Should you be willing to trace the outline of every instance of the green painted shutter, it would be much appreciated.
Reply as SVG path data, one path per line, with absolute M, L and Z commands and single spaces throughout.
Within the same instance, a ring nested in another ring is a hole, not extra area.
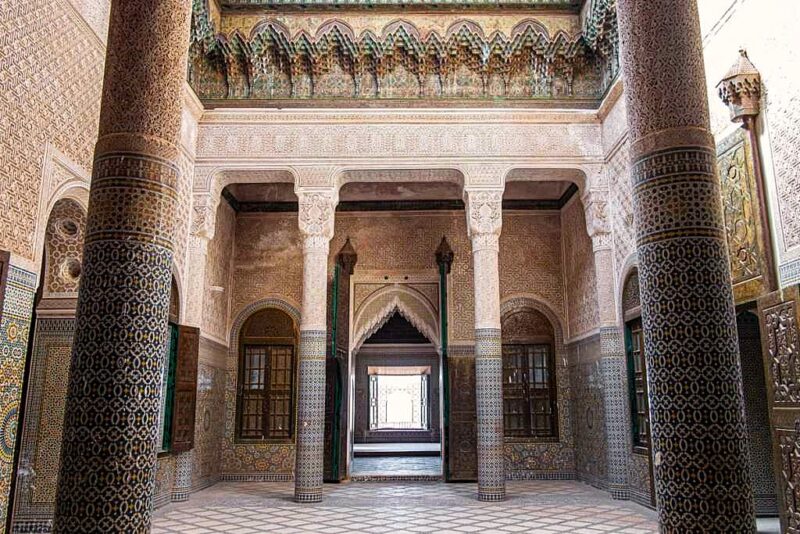
M 165 404 L 165 410 L 163 422 L 162 443 L 162 450 L 168 451 L 171 447 L 172 441 L 172 432 L 173 410 L 175 387 L 175 371 L 177 355 L 178 337 L 178 326 L 171 323 L 169 325 L 169 342 L 166 365 L 167 365 L 166 393 L 164 402 Z

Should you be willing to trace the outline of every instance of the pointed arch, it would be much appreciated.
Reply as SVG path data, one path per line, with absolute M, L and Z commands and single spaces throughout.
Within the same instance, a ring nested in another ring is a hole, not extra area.
M 382 327 L 391 318 L 394 313 L 399 313 L 407 320 L 439 350 L 441 345 L 440 341 L 438 313 L 422 294 L 411 288 L 399 285 L 384 288 L 373 293 L 359 308 L 354 315 L 352 344 L 351 349 L 353 353 L 357 352 L 368 338 Z

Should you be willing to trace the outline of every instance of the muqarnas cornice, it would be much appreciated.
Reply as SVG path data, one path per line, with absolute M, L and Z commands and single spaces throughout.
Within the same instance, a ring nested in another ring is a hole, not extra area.
M 336 101 L 349 105 L 414 101 L 436 105 L 473 105 L 477 102 L 502 105 L 517 101 L 538 101 L 594 108 L 618 73 L 615 0 L 595 0 L 584 19 L 583 28 L 575 35 L 559 29 L 552 34 L 537 19 L 523 16 L 508 34 L 496 30 L 487 35 L 481 25 L 468 19 L 457 19 L 444 31 L 421 31 L 412 18 L 397 19 L 385 25 L 380 33 L 367 30 L 357 34 L 343 18 L 330 18 L 318 25 L 314 34 L 304 30 L 293 33 L 278 18 L 266 15 L 248 30 L 234 29 L 226 34 L 217 33 L 204 0 L 195 0 L 188 80 L 199 97 L 208 105 L 311 105 Z

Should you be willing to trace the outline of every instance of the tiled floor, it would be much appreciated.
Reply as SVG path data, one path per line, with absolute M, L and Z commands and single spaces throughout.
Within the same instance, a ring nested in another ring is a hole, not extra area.
M 355 477 L 374 476 L 417 476 L 421 475 L 434 477 L 441 476 L 442 470 L 440 456 L 383 456 L 381 457 L 355 457 L 351 465 L 351 475 Z
M 293 487 L 292 483 L 221 483 L 191 496 L 188 502 L 170 505 L 155 512 L 153 532 L 158 534 L 177 533 L 225 533 L 249 534 L 272 532 L 283 534 L 412 533 L 506 533 L 597 533 L 655 534 L 657 530 L 653 512 L 632 503 L 611 500 L 607 494 L 578 482 L 568 481 L 521 481 L 507 483 L 508 499 L 501 503 L 480 503 L 475 500 L 475 484 L 414 483 L 349 483 L 325 486 L 324 502 L 317 504 L 296 504 L 292 501 Z
M 354 454 L 365 453 L 376 453 L 385 454 L 410 452 L 411 453 L 439 453 L 441 449 L 441 443 L 358 443 L 353 445 Z

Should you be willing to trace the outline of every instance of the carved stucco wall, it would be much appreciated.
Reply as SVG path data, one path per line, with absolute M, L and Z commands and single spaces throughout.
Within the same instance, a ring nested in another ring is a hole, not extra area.
M 108 24 L 111 0 L 69 0 L 95 34 L 98 39 L 105 44 L 107 37 Z
M 222 201 L 218 206 L 216 218 L 216 227 L 213 239 L 209 242 L 207 262 L 205 274 L 205 297 L 203 301 L 203 315 L 202 332 L 206 335 L 222 341 L 227 339 L 229 320 L 229 305 L 232 293 L 232 269 L 234 254 L 234 245 L 236 241 L 236 214 L 227 202 Z
M 796 22 L 800 17 L 800 2 L 760 2 L 756 0 L 707 0 L 701 3 L 701 20 L 704 38 L 704 52 L 713 132 L 718 142 L 734 127 L 730 122 L 728 110 L 716 94 L 715 86 L 735 61 L 738 47 L 745 47 L 751 60 L 761 73 L 763 88 L 760 143 L 764 157 L 765 177 L 768 183 L 782 285 L 800 281 L 800 170 L 800 87 L 797 83 L 796 74 L 800 69 L 800 52 L 796 45 Z
M 0 249 L 9 250 L 28 260 L 35 259 L 34 240 L 45 147 L 49 142 L 87 173 L 91 168 L 93 151 L 97 133 L 104 54 L 103 45 L 67 0 L 9 0 L 0 3 L 0 33 L 3 37 L 3 65 L 0 71 L 0 117 L 0 187 Z M 38 224 L 45 224 L 47 213 Z
M 474 337 L 474 299 L 472 283 L 472 256 L 466 228 L 466 219 L 463 212 L 441 212 L 426 214 L 337 214 L 334 238 L 331 243 L 331 251 L 340 249 L 348 235 L 359 256 L 356 271 L 365 270 L 417 271 L 426 269 L 435 272 L 437 268 L 434 253 L 442 237 L 446 237 L 454 253 L 450 282 L 449 335 L 451 344 L 470 342 Z
M 595 267 L 591 240 L 587 234 L 583 206 L 577 198 L 573 198 L 562 210 L 561 215 L 563 253 L 564 257 L 564 281 L 566 288 L 568 327 L 568 340 L 586 334 L 599 326 L 599 316 L 597 304 Z
M 601 129 L 595 113 L 533 110 L 495 111 L 475 111 L 369 110 L 333 110 L 214 110 L 205 112 L 198 131 L 197 163 L 207 167 L 198 171 L 194 188 L 205 189 L 212 170 L 236 159 L 238 165 L 278 165 L 311 164 L 324 157 L 328 165 L 331 157 L 341 165 L 377 168 L 395 167 L 399 165 L 419 167 L 421 159 L 426 159 L 430 169 L 446 165 L 458 167 L 470 162 L 480 162 L 489 157 L 501 159 L 510 164 L 522 165 L 526 163 L 564 167 L 568 157 L 571 169 L 602 158 Z M 364 161 L 364 154 L 369 154 L 369 161 Z
M 560 215 L 555 212 L 508 212 L 503 213 L 503 225 L 500 241 L 499 268 L 501 282 L 500 286 L 501 300 L 520 294 L 534 294 L 540 299 L 562 319 L 564 315 L 564 280 L 562 270 L 561 237 L 561 226 Z
M 271 297 L 278 297 L 298 307 L 302 296 L 302 271 L 303 263 L 301 239 L 298 224 L 297 213 L 275 213 L 273 214 L 239 214 L 236 218 L 236 242 L 234 258 L 234 277 L 231 318 L 236 317 L 242 309 L 254 302 Z M 332 251 L 339 250 L 331 246 Z

